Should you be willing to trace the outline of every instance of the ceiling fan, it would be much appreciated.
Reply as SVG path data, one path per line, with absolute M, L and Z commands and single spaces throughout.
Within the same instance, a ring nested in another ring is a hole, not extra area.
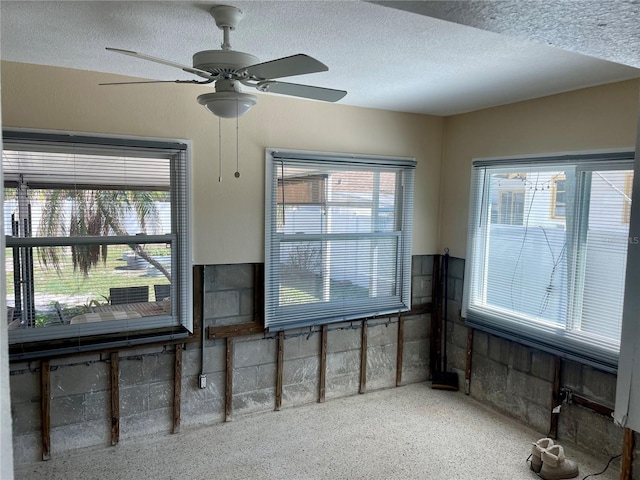
M 207 50 L 198 52 L 193 55 L 193 67 L 187 66 L 128 50 L 107 47 L 107 50 L 149 61 L 174 67 L 202 78 L 204 80 L 175 80 L 171 83 L 207 84 L 214 83 L 216 92 L 199 95 L 197 101 L 206 107 L 215 115 L 225 118 L 235 118 L 241 116 L 257 103 L 257 96 L 241 92 L 240 85 L 252 87 L 262 92 L 269 92 L 330 102 L 336 102 L 346 95 L 347 91 L 277 81 L 273 80 L 285 77 L 327 71 L 328 67 L 321 62 L 305 54 L 299 54 L 260 63 L 257 57 L 247 53 L 232 50 L 229 40 L 229 33 L 235 29 L 244 15 L 243 11 L 236 7 L 225 5 L 215 5 L 209 10 L 216 23 L 223 32 L 223 42 L 220 50 Z M 141 83 L 164 83 L 164 81 L 144 81 L 142 82 L 128 82 L 106 83 L 101 85 Z

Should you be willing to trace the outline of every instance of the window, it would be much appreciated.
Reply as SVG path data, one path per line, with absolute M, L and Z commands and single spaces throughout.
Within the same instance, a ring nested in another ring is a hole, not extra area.
M 34 352 L 48 347 L 43 342 L 73 338 L 74 350 L 88 349 L 101 341 L 95 336 L 108 335 L 104 341 L 120 341 L 113 334 L 127 337 L 127 344 L 142 343 L 145 337 L 184 335 L 191 328 L 190 287 L 190 249 L 188 241 L 189 214 L 187 196 L 187 145 L 178 143 L 11 131 L 5 132 L 3 149 L 5 250 L 9 344 L 35 345 Z
M 629 224 L 620 223 L 620 216 L 630 199 L 626 189 L 633 171 L 633 153 L 616 153 L 605 155 L 589 155 L 513 160 L 500 159 L 475 160 L 473 164 L 464 313 L 470 325 L 551 351 L 609 368 L 615 368 L 619 349 Z M 522 222 L 493 221 L 493 212 L 500 211 L 499 220 L 514 219 L 513 215 L 503 215 L 505 202 L 508 212 L 513 209 L 504 197 L 504 178 L 516 176 L 519 171 L 523 187 Z
M 524 191 L 504 191 L 502 190 L 498 192 L 498 215 L 496 223 L 508 225 L 522 225 L 523 221 L 524 195 Z
M 566 179 L 563 174 L 559 174 L 553 177 L 551 185 L 552 189 L 551 218 L 556 219 L 564 219 L 566 215 L 566 186 L 565 188 Z
M 272 330 L 342 321 L 409 310 L 410 306 L 412 210 L 415 160 L 408 159 L 267 150 L 266 156 L 265 311 L 265 326 Z

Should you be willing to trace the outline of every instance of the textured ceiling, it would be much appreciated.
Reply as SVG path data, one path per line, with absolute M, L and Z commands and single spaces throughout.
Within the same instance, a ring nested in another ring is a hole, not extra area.
M 447 1 L 413 1 L 396 0 L 371 2 L 398 9 L 515 37 L 533 40 L 541 43 L 635 67 L 640 69 L 640 0 L 574 0 L 552 1 L 530 0 L 508 1 L 501 0 Z
M 347 90 L 349 94 L 339 103 L 399 111 L 450 115 L 590 86 L 639 77 L 638 2 L 545 1 L 389 2 L 393 8 L 370 2 L 350 1 L 269 1 L 228 2 L 243 9 L 246 15 L 231 37 L 232 48 L 256 55 L 262 61 L 304 52 L 328 64 L 330 71 L 283 80 Z M 199 50 L 219 48 L 222 37 L 208 11 L 213 2 L 144 2 L 0 1 L 0 59 L 114 73 L 150 79 L 170 80 L 192 78 L 179 70 L 108 52 L 103 47 L 125 48 L 191 66 L 191 55 Z M 141 88 L 154 89 L 154 85 L 103 87 L 108 88 Z M 593 6 L 609 5 L 594 15 Z

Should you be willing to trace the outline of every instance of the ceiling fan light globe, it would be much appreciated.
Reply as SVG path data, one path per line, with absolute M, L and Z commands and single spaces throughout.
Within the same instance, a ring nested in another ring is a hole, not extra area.
M 216 92 L 201 95 L 197 97 L 198 102 L 203 105 L 216 116 L 224 118 L 235 118 L 241 116 L 250 110 L 257 102 L 257 98 L 255 95 L 238 92 L 228 92 Z

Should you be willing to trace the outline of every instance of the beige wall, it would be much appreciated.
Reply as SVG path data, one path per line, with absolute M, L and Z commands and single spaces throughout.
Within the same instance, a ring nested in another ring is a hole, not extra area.
M 472 159 L 476 158 L 626 148 L 634 149 L 638 114 L 638 97 L 640 81 L 634 80 L 566 93 L 446 118 L 440 190 L 440 233 L 438 253 L 448 247 L 453 256 L 465 258 L 468 214 L 469 188 Z
M 233 178 L 236 167 L 236 120 L 222 120 L 222 182 L 218 183 L 218 119 L 196 103 L 196 95 L 212 90 L 202 86 L 167 84 L 98 87 L 99 82 L 123 80 L 107 74 L 7 62 L 2 62 L 2 126 L 153 137 L 188 139 L 192 141 L 193 165 L 192 177 L 194 226 L 193 231 L 194 262 L 200 264 L 264 262 L 264 148 L 270 147 L 415 157 L 417 161 L 413 254 L 436 254 L 442 128 L 444 120 L 439 117 L 398 113 L 260 94 L 258 106 L 239 119 L 240 149 L 240 179 Z

